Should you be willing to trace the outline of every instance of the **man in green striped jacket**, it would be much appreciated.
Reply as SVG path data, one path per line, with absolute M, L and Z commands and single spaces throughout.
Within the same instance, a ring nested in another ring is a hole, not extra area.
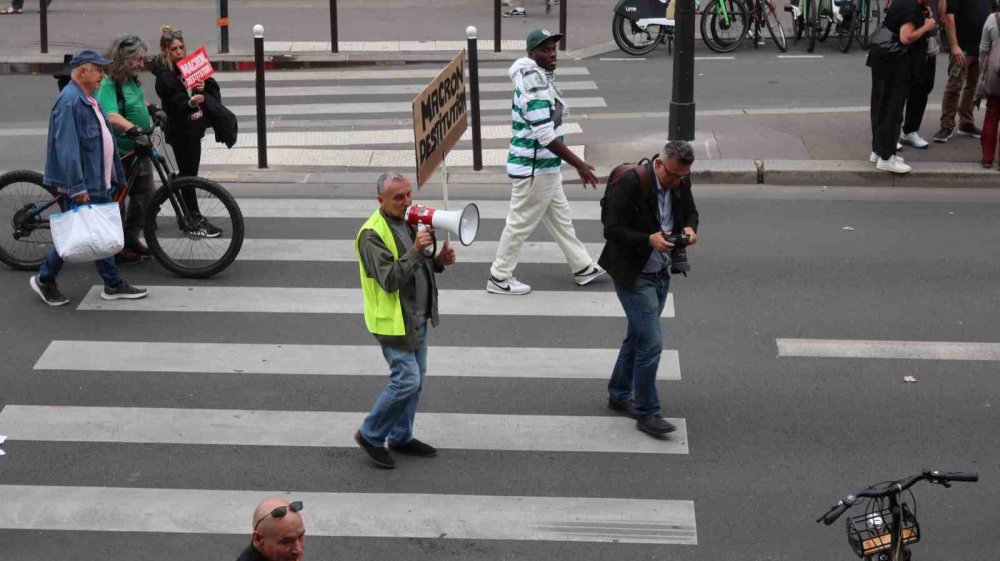
M 565 100 L 554 82 L 554 73 L 557 63 L 557 44 L 561 36 L 545 30 L 534 30 L 528 36 L 526 42 L 528 56 L 517 60 L 508 72 L 514 84 L 512 115 L 512 135 L 507 162 L 507 172 L 512 181 L 511 205 L 487 284 L 487 292 L 499 294 L 528 294 L 530 286 L 517 280 L 513 275 L 522 245 L 540 222 L 544 223 L 564 254 L 577 284 L 582 286 L 605 274 L 576 236 L 567 199 L 562 186 L 561 164 L 564 160 L 575 168 L 585 187 L 589 185 L 596 189 L 597 180 L 592 167 L 573 153 L 563 142 L 563 117 L 566 113 Z

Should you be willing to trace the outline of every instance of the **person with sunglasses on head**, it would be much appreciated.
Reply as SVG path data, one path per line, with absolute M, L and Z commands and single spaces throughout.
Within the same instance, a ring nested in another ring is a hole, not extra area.
M 138 174 L 129 192 L 129 198 L 123 223 L 125 247 L 115 258 L 118 264 L 137 264 L 152 255 L 139 238 L 144 214 L 154 190 L 154 174 L 151 161 L 125 157 L 134 151 L 135 142 L 149 142 L 146 138 L 134 134 L 140 129 L 147 129 L 152 125 L 144 93 L 138 78 L 145 65 L 148 47 L 138 36 L 129 35 L 113 39 L 104 55 L 112 61 L 96 97 L 107 114 L 114 130 L 119 153 L 126 162 L 126 174 L 131 175 L 134 166 L 139 166 Z
M 165 141 L 171 146 L 176 159 L 179 177 L 197 176 L 200 164 L 202 141 L 208 125 L 208 120 L 202 108 L 207 96 L 212 96 L 221 104 L 220 88 L 214 78 L 196 82 L 189 90 L 185 85 L 178 63 L 188 56 L 182 32 L 165 25 L 161 28 L 160 53 L 153 61 L 151 71 L 156 78 L 155 89 L 168 118 L 168 125 L 165 131 Z M 214 238 L 223 234 L 222 230 L 200 215 L 197 196 L 193 188 L 184 188 L 181 195 L 199 222 L 199 229 L 205 237 Z
M 303 558 L 305 533 L 304 522 L 300 513 L 303 509 L 303 503 L 299 501 L 291 502 L 279 497 L 272 497 L 260 502 L 253 513 L 251 542 L 242 552 L 236 561 L 299 561 Z
M 686 247 L 696 244 L 699 219 L 690 184 L 690 170 L 695 158 L 691 145 L 682 141 L 670 141 L 663 147 L 663 153 L 645 165 L 646 182 L 636 169 L 623 173 L 607 186 L 603 220 L 606 243 L 599 261 L 611 277 L 627 319 L 627 331 L 608 385 L 610 409 L 637 419 L 637 429 L 659 438 L 675 430 L 674 426 L 660 416 L 660 403 L 655 384 L 663 343 L 660 318 L 668 295 L 674 245 L 667 236 L 684 233 L 687 237 Z

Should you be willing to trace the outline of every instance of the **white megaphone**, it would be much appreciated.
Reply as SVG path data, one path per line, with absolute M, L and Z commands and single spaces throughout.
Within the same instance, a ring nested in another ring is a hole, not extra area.
M 478 206 L 470 203 L 464 209 L 452 211 L 436 209 L 420 205 L 410 206 L 406 214 L 406 219 L 408 223 L 419 228 L 424 228 L 431 226 L 436 229 L 441 229 L 456 235 L 461 243 L 466 246 L 471 245 L 477 236 L 480 216 Z M 433 256 L 436 252 L 436 238 L 435 247 L 429 252 L 425 251 L 426 255 Z

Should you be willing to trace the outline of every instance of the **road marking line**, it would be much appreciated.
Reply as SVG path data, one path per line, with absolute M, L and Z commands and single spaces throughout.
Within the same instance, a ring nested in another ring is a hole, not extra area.
M 284 261 L 307 262 L 356 262 L 357 258 L 354 248 L 354 240 L 274 239 L 245 239 L 237 259 L 243 261 Z M 525 242 L 519 257 L 519 263 L 537 263 L 556 264 L 565 262 L 564 254 L 555 242 Z M 477 241 L 470 246 L 463 246 L 458 243 L 453 243 L 460 263 L 493 263 L 499 241 Z M 591 255 L 600 255 L 604 246 L 602 242 L 585 244 Z
M 435 78 L 440 72 L 440 68 L 402 69 L 385 68 L 378 70 L 279 70 L 267 72 L 266 82 L 323 81 L 366 80 L 377 80 L 381 82 L 387 82 L 395 80 L 424 79 L 429 80 Z M 214 74 L 214 78 L 221 84 L 240 82 L 255 82 L 255 72 L 247 72 L 220 72 Z M 509 84 L 508 68 L 480 68 L 479 73 L 480 78 L 498 78 Z M 560 67 L 558 71 L 560 77 L 573 76 L 589 76 L 589 70 L 582 66 Z
M 370 217 L 377 203 L 374 199 L 343 199 L 239 198 L 237 200 L 244 218 L 338 218 L 366 219 Z M 452 209 L 460 209 L 471 203 L 478 205 L 481 220 L 505 220 L 509 210 L 509 201 L 489 200 L 478 201 L 460 200 L 450 200 L 446 207 Z M 573 200 L 572 205 L 572 220 L 600 220 L 600 208 L 596 200 Z M 414 202 L 427 206 L 442 209 L 446 208 L 444 200 L 419 199 Z M 163 215 L 169 215 L 169 209 L 163 209 Z
M 602 57 L 598 59 L 601 61 L 643 61 L 648 60 L 644 57 Z M 562 87 L 560 83 L 560 90 Z
M 341 376 L 386 376 L 386 365 L 378 346 L 192 343 L 103 341 L 55 341 L 51 342 L 34 366 L 35 370 L 114 372 L 174 372 Z M 454 347 L 434 344 L 432 374 L 439 377 L 499 378 L 522 379 L 607 379 L 618 355 L 618 349 L 582 349 L 509 347 Z M 663 350 L 656 379 L 674 381 L 682 379 L 677 350 Z
M 364 313 L 360 288 L 226 287 L 196 286 L 148 286 L 149 297 L 138 300 L 124 300 L 106 301 L 99 297 L 104 286 L 93 286 L 76 309 L 99 311 L 274 313 L 359 314 Z M 511 296 L 490 294 L 483 290 L 441 290 L 439 308 L 441 315 L 504 316 L 598 317 L 624 317 L 624 313 L 614 292 L 570 291 L 533 291 L 527 295 Z M 673 294 L 668 296 L 662 317 L 674 317 Z
M 314 148 L 268 148 L 268 166 L 345 167 L 388 169 L 416 167 L 416 157 L 413 149 L 336 149 Z M 207 150 L 203 152 L 202 165 L 218 166 L 222 165 L 239 166 L 255 166 L 258 162 L 258 149 L 244 147 L 225 150 Z M 507 148 L 482 149 L 482 166 L 487 167 L 505 168 L 509 152 Z M 473 149 L 460 149 L 447 152 L 447 165 L 457 167 L 471 167 L 473 163 Z M 581 159 L 585 158 L 585 147 L 580 145 L 569 147 Z
M 267 89 L 266 95 L 268 99 L 280 97 L 358 96 L 407 95 L 415 95 L 419 93 L 425 88 L 427 84 L 373 84 L 354 86 L 297 86 L 271 87 Z M 567 81 L 558 83 L 559 89 L 565 91 L 598 90 L 597 84 L 592 81 Z M 513 86 L 509 82 L 487 82 L 480 85 L 480 92 L 484 93 L 493 92 L 503 92 L 511 95 Z M 227 100 L 238 98 L 256 98 L 256 88 L 227 88 L 225 94 Z
M 312 116 L 332 114 L 349 114 L 353 115 L 371 113 L 385 114 L 400 113 L 411 115 L 413 110 L 411 102 L 360 102 L 354 103 L 281 104 L 267 105 L 266 112 L 268 117 L 279 116 Z M 571 108 L 601 108 L 608 107 L 603 97 L 582 97 L 580 98 L 566 98 L 567 105 Z M 511 111 L 511 100 L 506 99 L 489 99 L 481 100 L 480 106 L 482 111 Z M 237 116 L 256 116 L 256 105 L 236 105 L 227 107 Z
M 824 58 L 824 55 L 775 55 L 780 59 L 811 59 Z
M 467 48 L 467 41 L 443 40 L 430 40 L 428 41 L 338 41 L 338 51 L 343 53 L 354 52 L 421 52 L 444 51 L 457 52 Z M 331 50 L 331 42 L 313 41 L 269 41 L 265 42 L 264 51 L 270 54 L 292 54 L 304 52 L 321 52 L 329 54 Z M 523 47 L 523 42 L 516 40 L 501 40 L 501 51 L 520 51 Z M 494 40 L 478 40 L 477 47 L 484 52 L 492 52 L 494 45 Z
M 0 412 L 0 431 L 14 441 L 96 442 L 142 444 L 319 447 L 352 448 L 358 446 L 352 437 L 368 412 L 335 412 L 248 410 L 7 405 Z M 421 412 L 418 417 L 421 437 L 444 449 L 514 451 L 661 454 L 688 454 L 686 426 L 683 419 L 668 419 L 679 428 L 667 440 L 653 439 L 636 429 L 634 420 L 624 416 L 591 416 L 499 415 Z
M 734 60 L 737 58 L 734 56 L 697 56 L 693 58 L 697 61 L 701 60 L 701 61 L 724 60 Z
M 113 532 L 141 532 L 246 535 L 248 515 L 263 498 L 279 495 L 308 504 L 308 529 L 310 536 L 451 539 L 471 539 L 674 544 L 697 545 L 694 501 L 616 498 L 546 497 L 388 493 L 327 493 L 260 490 L 248 491 L 192 489 L 147 489 L 137 488 L 0 485 L 0 528 L 16 530 L 47 530 Z
M 972 361 L 1000 361 L 1000 343 L 899 341 L 806 339 L 790 339 L 778 338 L 777 343 L 779 356 L 788 357 L 855 358 L 900 359 Z

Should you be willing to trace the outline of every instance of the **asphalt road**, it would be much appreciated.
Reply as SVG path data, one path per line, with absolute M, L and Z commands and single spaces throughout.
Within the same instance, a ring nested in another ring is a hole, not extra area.
M 174 489 L 294 490 L 300 492 L 371 492 L 694 500 L 697 523 L 697 546 L 443 539 L 307 538 L 308 559 L 511 559 L 604 560 L 612 558 L 751 561 L 805 558 L 820 561 L 851 558 L 840 522 L 829 528 L 813 522 L 837 498 L 871 483 L 926 469 L 978 470 L 980 483 L 916 488 L 923 538 L 914 553 L 921 559 L 993 560 L 998 546 L 996 502 L 1000 498 L 996 362 L 778 357 L 777 338 L 1000 342 L 996 319 L 1000 197 L 996 191 L 875 189 L 816 189 L 696 186 L 702 221 L 700 244 L 691 250 L 692 275 L 672 282 L 677 318 L 665 320 L 666 348 L 680 351 L 682 381 L 660 381 L 665 415 L 686 418 L 690 450 L 686 455 L 448 450 L 432 461 L 408 461 L 392 473 L 372 470 L 354 448 L 76 443 L 9 440 L 0 467 L 2 485 L 52 485 Z M 0 268 L 0 290 L 5 295 L 0 325 L 0 408 L 10 405 L 207 408 L 288 411 L 352 411 L 366 409 L 384 381 L 376 376 L 254 375 L 202 373 L 39 371 L 32 368 L 51 340 L 144 341 L 303 344 L 369 344 L 358 315 L 80 311 L 74 306 L 98 279 L 90 266 L 68 266 L 59 281 L 74 305 L 54 309 L 43 306 L 27 287 L 28 274 Z M 615 348 L 625 323 L 617 318 L 448 316 L 432 334 L 432 368 L 420 409 L 424 413 L 607 416 L 602 380 L 433 378 L 434 345 L 581 348 Z M 116 559 L 233 558 L 246 541 L 237 535 L 0 530 L 4 559 L 14 561 Z M 135 285 L 357 287 L 356 268 L 349 263 L 242 262 L 215 279 L 198 283 L 172 277 L 153 263 L 124 270 Z M 359 219 L 249 219 L 247 236 L 344 239 L 353 235 Z M 571 290 L 561 265 L 524 264 L 517 273 L 537 290 Z M 441 277 L 441 289 L 482 290 L 487 265 L 464 263 Z M 234 188 L 240 197 L 294 197 L 294 187 Z M 581 240 L 601 242 L 599 223 L 589 219 L 576 223 Z M 596 205 L 595 194 L 572 191 L 574 208 Z M 496 240 L 501 222 L 486 219 L 481 240 Z M 580 290 L 585 293 L 610 291 L 606 280 Z

